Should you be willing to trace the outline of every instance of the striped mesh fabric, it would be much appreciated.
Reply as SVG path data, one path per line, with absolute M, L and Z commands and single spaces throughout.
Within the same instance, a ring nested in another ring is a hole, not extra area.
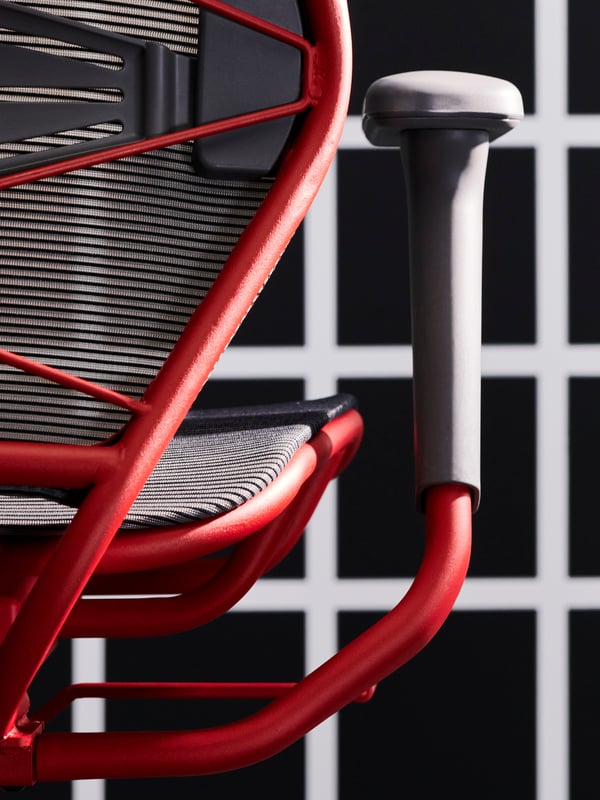
M 168 447 L 148 482 L 134 503 L 123 525 L 124 529 L 153 527 L 199 520 L 231 510 L 257 494 L 276 478 L 299 447 L 307 441 L 311 434 L 310 426 L 299 424 L 260 430 L 244 430 L 176 437 Z M 59 500 L 27 494 L 0 495 L 1 520 L 0 529 L 5 533 L 17 533 L 25 528 L 55 529 L 65 527 L 72 519 L 76 510 Z
M 0 191 L 1 346 L 138 398 L 158 371 L 195 308 L 209 290 L 237 240 L 266 195 L 270 181 L 225 182 L 200 178 L 191 167 L 191 145 L 186 144 Z M 0 438 L 84 444 L 106 439 L 128 419 L 126 412 L 3 366 L 0 370 Z M 132 2 L 83 0 L 26 0 L 20 4 L 127 35 L 156 40 L 181 53 L 194 55 L 197 44 L 198 8 L 188 0 Z M 109 123 L 1 146 L 0 158 L 118 133 L 116 125 Z M 65 46 L 55 41 L 1 29 L 0 41 L 97 62 L 105 55 Z M 52 99 L 81 94 L 80 90 L 52 90 Z M 15 99 L 9 90 L 0 95 L 0 115 L 2 102 Z M 38 99 L 49 100 L 46 89 Z
M 123 528 L 130 529 L 169 525 L 203 519 L 232 510 L 264 489 L 278 476 L 299 448 L 327 423 L 355 406 L 355 399 L 346 393 L 316 400 L 226 409 L 195 410 L 190 413 L 157 465 L 126 518 Z M 13 494 L 6 488 L 0 491 L 0 529 L 4 533 L 17 533 L 34 528 L 42 532 L 64 527 L 73 519 L 78 498 L 65 491 L 45 490 L 32 488 L 26 493 Z
M 189 318 L 209 290 L 238 239 L 266 195 L 271 181 L 227 182 L 200 178 L 191 166 L 191 144 L 184 144 L 0 191 L 0 315 L 1 347 L 138 398 L 159 370 Z M 316 429 L 302 408 L 257 426 L 253 411 L 240 420 L 226 414 L 184 432 L 173 440 L 127 517 L 124 527 L 137 528 L 200 519 L 230 510 L 268 486 Z M 0 367 L 0 438 L 81 444 L 101 441 L 115 433 L 127 420 L 127 412 L 7 367 Z M 195 55 L 198 38 L 198 7 L 186 0 L 36 0 L 22 0 L 19 4 L 122 34 L 155 40 L 182 54 Z M 79 499 L 60 490 L 0 488 L 0 526 L 4 532 L 62 529 L 72 518 Z M 79 130 L 67 130 L 22 141 L 0 144 L 0 160 L 120 133 L 120 126 L 110 121 Z M 0 28 L 0 42 L 73 58 L 73 70 L 82 59 L 115 70 L 119 59 L 52 39 Z M 109 90 L 0 88 L 0 116 L 3 102 L 113 102 L 119 99 Z M 319 425 L 341 412 L 346 405 L 335 399 L 326 404 Z

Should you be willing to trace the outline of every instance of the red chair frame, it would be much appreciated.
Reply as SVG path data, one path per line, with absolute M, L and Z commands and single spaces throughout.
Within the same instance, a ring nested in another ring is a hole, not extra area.
M 362 432 L 361 418 L 354 410 L 327 424 L 296 456 L 276 481 L 254 499 L 222 517 L 174 528 L 116 534 L 134 501 L 274 267 L 317 192 L 336 150 L 346 116 L 351 76 L 350 34 L 345 4 L 339 0 L 305 0 L 311 16 L 311 42 L 215 0 L 193 0 L 200 6 L 287 42 L 302 51 L 304 67 L 302 96 L 295 103 L 0 178 L 0 189 L 291 113 L 307 117 L 264 203 L 240 239 L 214 286 L 195 312 L 167 361 L 139 401 L 3 350 L 0 361 L 128 409 L 133 416 L 117 441 L 90 446 L 0 442 L 0 484 L 91 488 L 71 524 L 60 537 L 4 537 L 0 542 L 0 728 L 0 786 L 26 786 L 38 781 L 207 774 L 241 767 L 274 755 L 349 702 L 368 696 L 371 688 L 420 650 L 446 619 L 465 577 L 470 549 L 471 500 L 468 489 L 460 486 L 437 487 L 429 492 L 426 509 L 428 538 L 423 564 L 411 590 L 391 613 L 298 684 L 151 684 L 71 686 L 36 714 L 28 713 L 27 689 L 59 637 L 161 635 L 198 626 L 229 610 L 262 574 L 283 558 L 301 534 L 327 483 L 344 468 L 358 447 Z M 274 698 L 263 710 L 239 722 L 208 730 L 49 734 L 43 726 L 65 704 L 81 696 L 195 697 L 232 695 Z M 105 599 L 94 595 L 141 593 L 175 593 L 172 597 Z M 202 557 L 235 543 L 230 556 L 202 561 Z

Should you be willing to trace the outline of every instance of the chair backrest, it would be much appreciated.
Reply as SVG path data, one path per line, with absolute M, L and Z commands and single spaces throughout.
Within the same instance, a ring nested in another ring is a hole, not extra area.
M 156 375 L 198 304 L 210 289 L 239 238 L 264 199 L 272 183 L 272 177 L 234 178 L 199 175 L 195 168 L 192 142 L 182 143 L 4 189 L 0 194 L 1 241 L 0 308 L 2 347 L 137 399 Z M 15 123 L 0 131 L 0 171 L 35 166 L 46 159 L 71 157 L 97 144 L 116 146 L 124 135 L 120 123 L 122 91 L 105 87 L 123 72 L 122 60 L 111 52 L 98 52 L 95 42 L 86 47 L 65 40 L 81 33 L 75 28 L 60 28 L 60 19 L 97 27 L 106 32 L 106 50 L 122 44 L 112 33 L 161 45 L 196 67 L 200 26 L 208 14 L 188 0 L 144 3 L 143 11 L 128 2 L 95 3 L 88 0 L 61 0 L 57 4 L 39 0 L 22 4 L 4 3 L 0 15 L 17 10 L 52 12 L 52 34 L 39 34 L 32 22 L 48 27 L 48 20 L 21 14 L 0 24 L 0 43 L 5 45 L 5 60 L 14 63 L 16 51 L 29 69 L 21 86 L 0 86 L 0 113 L 7 108 L 19 119 L 34 115 L 28 133 L 44 132 L 11 142 L 10 136 L 23 136 L 23 125 Z M 90 444 L 113 435 L 129 417 L 126 410 L 4 365 L 0 372 L 0 438 Z M 83 66 L 94 66 L 92 77 L 100 87 L 92 91 L 60 83 L 66 69 L 74 77 Z M 69 110 L 82 108 L 79 117 L 103 120 L 68 131 L 59 127 L 73 122 Z M 4 70 L 0 84 L 15 78 Z M 264 3 L 257 10 L 278 6 Z M 34 116 L 42 108 L 45 117 Z

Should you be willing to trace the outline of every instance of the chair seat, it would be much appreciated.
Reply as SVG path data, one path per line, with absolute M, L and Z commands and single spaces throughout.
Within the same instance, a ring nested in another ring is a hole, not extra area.
M 299 402 L 191 411 L 161 458 L 124 521 L 123 528 L 130 529 L 173 525 L 207 518 L 232 510 L 260 492 L 278 476 L 297 450 L 328 422 L 355 406 L 354 398 L 344 393 L 326 398 Z M 17 491 L 12 487 L 1 487 L 0 492 L 0 512 L 3 522 L 2 533 L 28 533 L 34 530 L 51 532 L 65 527 L 71 520 L 82 497 L 80 492 L 33 487 Z

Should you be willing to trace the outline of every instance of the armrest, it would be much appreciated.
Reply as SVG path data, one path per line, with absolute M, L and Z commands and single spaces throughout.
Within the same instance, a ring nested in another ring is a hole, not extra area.
M 364 101 L 363 129 L 374 145 L 399 147 L 404 167 L 409 214 L 409 233 L 414 391 L 416 492 L 418 505 L 422 508 L 427 489 L 445 483 L 463 483 L 471 488 L 474 508 L 478 507 L 480 490 L 480 411 L 481 279 L 483 195 L 489 143 L 514 127 L 524 115 L 520 92 L 510 83 L 493 77 L 453 72 L 413 72 L 385 77 L 371 84 Z

